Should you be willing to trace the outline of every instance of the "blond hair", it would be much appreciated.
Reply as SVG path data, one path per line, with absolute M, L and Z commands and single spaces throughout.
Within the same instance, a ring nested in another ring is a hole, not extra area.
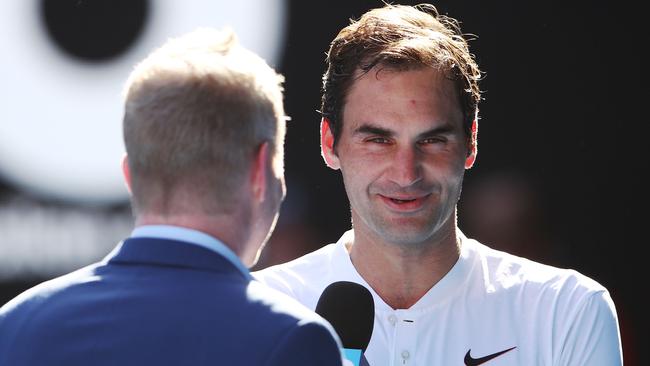
M 185 189 L 203 197 L 200 203 L 206 211 L 222 211 L 236 204 L 234 194 L 243 181 L 257 149 L 264 141 L 269 143 L 273 167 L 279 172 L 283 166 L 283 148 L 285 129 L 282 88 L 283 78 L 260 57 L 239 45 L 234 32 L 202 28 L 177 38 L 170 39 L 137 65 L 128 79 L 125 90 L 125 109 L 123 123 L 124 140 L 131 174 L 132 199 L 135 211 L 146 210 L 166 211 L 165 198 L 172 192 Z

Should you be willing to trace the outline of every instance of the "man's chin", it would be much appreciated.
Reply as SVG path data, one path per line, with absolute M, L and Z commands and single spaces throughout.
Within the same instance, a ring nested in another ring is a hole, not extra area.
M 389 228 L 384 228 L 378 231 L 378 234 L 388 243 L 400 246 L 409 247 L 420 246 L 428 242 L 431 237 L 431 231 L 418 226 L 401 225 L 403 226 L 396 226 Z

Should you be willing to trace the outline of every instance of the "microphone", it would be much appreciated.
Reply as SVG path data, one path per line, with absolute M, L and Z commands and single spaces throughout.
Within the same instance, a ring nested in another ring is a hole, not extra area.
M 361 361 L 367 363 L 363 355 L 370 341 L 374 325 L 374 300 L 369 290 L 358 283 L 346 281 L 338 281 L 327 286 L 319 298 L 315 311 L 332 325 L 342 342 L 346 357 L 356 366 L 362 365 Z

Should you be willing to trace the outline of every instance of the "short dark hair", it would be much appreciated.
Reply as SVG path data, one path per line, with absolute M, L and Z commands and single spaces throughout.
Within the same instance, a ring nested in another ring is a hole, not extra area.
M 478 118 L 478 104 L 481 98 L 478 82 L 482 76 L 473 54 L 469 52 L 466 36 L 462 34 L 457 20 L 444 15 L 440 15 L 435 7 L 429 4 L 422 4 L 411 6 L 386 4 L 385 6 L 368 11 L 357 20 L 351 20 L 350 24 L 341 30 L 330 45 L 326 60 L 327 69 L 323 76 L 321 115 L 328 120 L 336 145 L 342 129 L 343 110 L 347 93 L 357 77 L 369 71 L 376 66 L 400 70 L 406 70 L 424 67 L 432 67 L 443 71 L 454 81 L 461 97 L 461 106 L 464 117 L 464 129 L 467 135 L 471 137 L 471 126 L 473 121 Z

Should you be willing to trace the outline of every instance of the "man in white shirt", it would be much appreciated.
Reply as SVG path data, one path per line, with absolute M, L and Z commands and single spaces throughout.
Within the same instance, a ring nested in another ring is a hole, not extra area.
M 605 287 L 575 271 L 551 267 L 489 248 L 463 235 L 456 222 L 456 210 L 465 171 L 473 166 L 477 155 L 478 105 L 481 98 L 478 83 L 481 73 L 455 19 L 440 15 L 432 5 L 411 6 L 389 5 L 370 11 L 340 31 L 330 46 L 323 83 L 321 134 L 322 156 L 329 167 L 341 171 L 350 204 L 353 228 L 336 242 L 295 260 L 256 272 L 254 276 L 314 309 L 323 290 L 334 281 L 354 281 L 367 287 L 372 293 L 376 309 L 373 334 L 365 354 L 371 366 L 394 365 L 555 365 L 622 365 L 622 357 L 616 309 Z
M 105 260 L 32 288 L 0 308 L 0 365 L 23 366 L 140 365 L 278 365 L 308 365 L 335 366 L 344 363 L 340 341 L 330 324 L 294 300 L 253 280 L 247 268 L 256 262 L 258 254 L 273 229 L 284 194 L 283 148 L 285 132 L 285 119 L 282 101 L 282 78 L 259 57 L 239 45 L 233 32 L 201 29 L 168 41 L 136 66 L 127 83 L 124 120 L 124 136 L 127 155 L 122 164 L 135 214 L 135 230 Z

